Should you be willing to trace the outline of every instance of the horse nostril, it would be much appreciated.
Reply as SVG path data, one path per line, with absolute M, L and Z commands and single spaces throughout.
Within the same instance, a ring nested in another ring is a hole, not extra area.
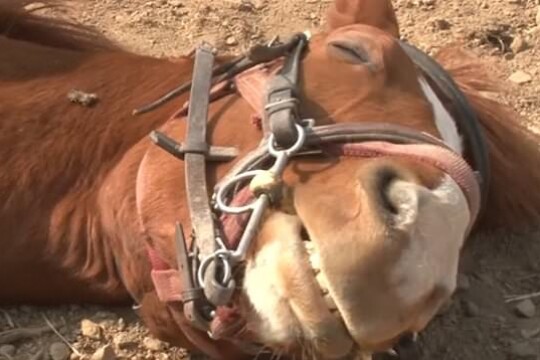
M 418 212 L 418 206 L 420 194 L 420 187 L 417 179 L 414 174 L 405 167 L 393 161 L 383 160 L 377 160 L 364 167 L 360 175 L 365 190 L 368 196 L 373 200 L 372 204 L 380 209 L 378 213 L 390 226 L 404 230 L 415 223 Z
M 377 189 L 382 205 L 390 214 L 394 215 L 398 214 L 399 210 L 396 204 L 390 196 L 390 192 L 391 186 L 393 182 L 400 179 L 400 177 L 398 173 L 395 169 L 388 166 L 386 166 L 379 169 L 376 174 L 376 182 L 375 189 Z

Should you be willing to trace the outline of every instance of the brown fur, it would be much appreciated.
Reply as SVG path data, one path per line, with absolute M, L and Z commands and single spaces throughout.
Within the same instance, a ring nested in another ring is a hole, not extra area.
M 523 227 L 537 226 L 540 212 L 540 192 L 535 191 L 535 184 L 540 184 L 540 136 L 528 130 L 526 122 L 509 106 L 495 100 L 495 96 L 500 96 L 502 89 L 502 84 L 496 81 L 487 71 L 484 65 L 473 55 L 456 46 L 452 46 L 444 49 L 435 57 L 450 73 L 464 92 L 475 110 L 485 132 L 490 151 L 492 187 L 483 217 L 479 225 L 479 229 L 488 230 L 506 228 L 516 231 Z
M 93 28 L 71 22 L 66 20 L 47 18 L 32 13 L 45 9 L 59 8 L 63 6 L 62 2 L 57 0 L 48 0 L 44 2 L 37 2 L 33 0 L 3 0 L 0 4 L 0 34 L 7 36 L 12 39 L 22 40 L 39 44 L 46 46 L 72 50 L 107 50 L 120 49 L 119 45 L 102 35 Z M 33 5 L 35 7 L 31 12 L 25 9 Z
M 53 304 L 68 302 L 88 302 L 108 304 L 125 303 L 133 298 L 142 304 L 141 315 L 154 334 L 177 345 L 192 347 L 197 341 L 181 334 L 165 306 L 157 299 L 149 278 L 149 266 L 144 249 L 144 241 L 151 241 L 168 261 L 175 264 L 171 240 L 174 222 L 188 220 L 183 191 L 183 174 L 178 161 L 149 144 L 147 136 L 150 131 L 161 127 L 181 139 L 185 130 L 183 122 L 173 121 L 164 125 L 169 116 L 186 100 L 185 96 L 147 115 L 132 118 L 131 110 L 155 98 L 191 76 L 192 60 L 183 58 L 175 62 L 130 54 L 89 28 L 27 13 L 22 8 L 31 2 L 11 0 L 0 4 L 0 90 L 0 113 L 0 205 L 0 228 L 1 238 L 0 273 L 14 275 L 0 278 L 0 304 L 22 303 Z M 460 54 L 450 51 L 440 54 L 440 61 L 446 65 L 463 87 L 479 115 L 489 137 L 493 163 L 493 185 L 484 227 L 514 225 L 523 218 L 535 222 L 540 214 L 540 193 L 533 190 L 540 180 L 538 140 L 502 105 L 482 97 L 479 92 L 491 87 L 491 83 L 478 76 L 481 65 L 468 60 Z M 258 143 L 260 134 L 247 124 L 251 110 L 246 103 L 234 96 L 218 101 L 212 106 L 210 128 L 213 143 L 220 145 L 237 145 L 243 153 Z M 157 176 L 168 174 L 161 180 L 168 188 L 144 188 L 142 198 L 135 192 L 138 171 L 152 171 Z M 311 106 L 306 112 L 322 116 L 326 122 L 331 115 L 346 118 L 355 108 L 343 109 L 338 97 L 324 107 Z M 84 108 L 70 103 L 65 96 L 73 88 L 98 94 L 99 102 L 94 108 Z M 425 111 L 403 98 L 393 110 L 410 110 L 410 119 L 425 118 Z M 213 180 L 222 175 L 231 165 L 227 164 L 209 170 Z M 306 78 L 311 98 L 317 98 L 319 85 Z M 374 106 L 366 116 L 377 115 L 383 108 Z M 421 121 L 414 126 L 429 127 Z M 317 69 L 317 63 L 310 65 L 312 71 Z M 381 119 L 393 113 L 382 113 Z

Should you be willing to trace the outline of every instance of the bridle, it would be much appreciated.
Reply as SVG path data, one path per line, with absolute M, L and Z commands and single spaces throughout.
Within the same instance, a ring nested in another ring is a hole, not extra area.
M 429 162 L 454 178 L 467 195 L 474 222 L 486 198 L 489 182 L 489 161 L 484 137 L 474 112 L 463 94 L 445 70 L 430 57 L 411 45 L 398 40 L 403 49 L 429 81 L 454 105 L 458 127 L 466 142 L 472 161 L 470 166 L 441 140 L 431 135 L 402 126 L 386 123 L 355 123 L 318 126 L 314 120 L 301 118 L 299 111 L 299 72 L 304 52 L 308 46 L 309 36 L 300 32 L 286 42 L 255 46 L 247 54 L 222 65 L 214 66 L 214 50 L 205 43 L 196 49 L 193 79 L 150 105 L 135 111 L 136 114 L 145 113 L 189 90 L 190 96 L 187 112 L 187 130 L 185 142 L 181 144 L 161 132 L 154 131 L 150 137 L 158 146 L 184 161 L 189 211 L 193 230 L 191 248 L 187 244 L 182 226 L 177 224 L 175 241 L 178 269 L 173 276 L 162 278 L 157 270 L 153 272 L 154 285 L 162 300 L 173 298 L 182 303 L 184 315 L 194 327 L 216 337 L 214 332 L 217 310 L 230 307 L 237 286 L 232 272 L 243 263 L 266 210 L 280 201 L 283 170 L 293 157 L 335 152 L 340 155 L 361 156 L 406 156 Z M 209 104 L 220 97 L 235 91 L 233 78 L 244 71 L 279 58 L 284 58 L 283 67 L 270 81 L 266 97 L 262 127 L 263 136 L 258 147 L 241 159 L 215 187 L 212 196 L 207 195 L 206 166 L 208 161 L 229 161 L 237 157 L 237 149 L 210 146 L 205 138 Z M 225 91 L 212 94 L 211 87 L 221 83 Z M 157 255 L 149 248 L 151 262 L 155 265 Z

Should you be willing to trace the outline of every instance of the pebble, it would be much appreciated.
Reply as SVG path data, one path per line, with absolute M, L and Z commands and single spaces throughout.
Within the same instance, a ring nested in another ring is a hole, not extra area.
M 167 2 L 169 6 L 173 7 L 174 8 L 178 8 L 183 6 L 183 1 L 181 0 L 168 0 Z
M 528 83 L 532 81 L 532 76 L 529 74 L 523 71 L 519 70 L 519 71 L 514 72 L 509 78 L 510 81 L 517 84 L 523 84 Z
M 234 36 L 228 36 L 225 41 L 226 45 L 230 46 L 234 46 L 238 44 L 238 42 Z
M 81 332 L 82 336 L 94 339 L 100 339 L 102 334 L 102 328 L 97 324 L 92 321 L 87 319 L 83 319 L 81 322 Z
M 266 6 L 265 1 L 266 0 L 253 0 L 252 3 L 253 3 L 253 7 L 257 10 L 259 10 L 265 7 Z
M 137 343 L 131 339 L 130 338 L 130 337 L 125 334 L 120 334 L 116 335 L 113 340 L 113 342 L 119 350 L 120 349 L 127 349 L 132 347 L 136 347 Z
M 253 11 L 255 7 L 254 7 L 253 3 L 247 0 L 242 0 L 239 5 L 238 8 L 239 11 L 243 11 L 248 12 Z
M 526 339 L 530 339 L 540 335 L 540 325 L 539 323 L 538 327 L 526 328 L 520 330 L 521 335 Z
M 515 343 L 511 345 L 510 352 L 511 354 L 519 359 L 525 359 L 536 360 L 537 358 L 537 352 L 535 348 L 532 343 L 526 342 L 518 342 L 520 343 Z M 516 359 L 513 356 L 512 359 Z
M 0 357 L 2 354 L 5 355 L 13 357 L 14 356 L 16 352 L 16 348 L 15 346 L 10 344 L 8 344 L 0 346 Z
M 539 27 L 540 25 L 540 5 L 537 10 L 536 19 L 536 23 Z
M 59 342 L 55 342 L 50 345 L 49 350 L 49 354 L 52 360 L 68 360 L 70 357 L 71 350 L 69 348 L 66 344 Z
M 91 356 L 90 360 L 116 360 L 117 358 L 115 353 L 114 350 L 111 345 L 105 345 L 99 349 Z
M 122 331 L 126 328 L 126 324 L 124 319 L 123 318 L 119 318 L 116 325 L 118 330 L 121 331 Z
M 433 26 L 438 30 L 446 30 L 450 29 L 452 25 L 451 24 L 448 20 L 444 19 L 435 19 L 433 22 Z
M 513 53 L 516 54 L 528 49 L 529 45 L 525 39 L 521 36 L 517 35 L 513 40 L 510 46 Z
M 45 4 L 41 2 L 34 2 L 29 4 L 23 7 L 27 11 L 33 11 L 37 9 L 39 9 L 45 6 Z
M 480 310 L 478 306 L 473 302 L 468 300 L 464 300 L 462 303 L 464 313 L 468 316 L 470 317 L 474 317 L 479 315 L 480 314 Z
M 145 337 L 143 340 L 143 344 L 148 350 L 155 351 L 161 351 L 165 349 L 165 344 L 161 341 L 157 339 L 150 337 Z
M 536 307 L 534 303 L 530 299 L 526 299 L 516 304 L 515 309 L 516 313 L 520 316 L 526 318 L 531 318 L 535 316 L 536 314 Z
M 465 291 L 469 289 L 470 287 L 470 281 L 467 275 L 460 273 L 459 272 L 457 279 L 457 290 L 461 291 Z

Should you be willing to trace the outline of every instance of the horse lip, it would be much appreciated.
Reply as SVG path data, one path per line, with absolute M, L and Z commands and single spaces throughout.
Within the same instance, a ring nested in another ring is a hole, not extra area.
M 350 358 L 351 354 L 355 352 L 357 345 L 345 325 L 338 309 L 331 310 L 327 305 L 325 300 L 323 290 L 316 278 L 317 274 L 323 270 L 315 269 L 312 265 L 309 259 L 310 255 L 305 245 L 308 243 L 314 244 L 308 228 L 305 225 L 300 216 L 296 213 L 295 215 L 298 219 L 301 225 L 297 237 L 301 242 L 300 246 L 303 256 L 299 260 L 302 264 L 302 269 L 314 280 L 309 285 L 319 298 L 311 303 L 321 302 L 322 306 L 317 306 L 317 304 L 313 304 L 314 307 L 323 308 L 327 311 L 329 316 L 317 325 L 316 333 L 311 335 L 304 331 L 305 336 L 316 344 L 316 348 L 320 355 L 327 355 L 324 353 L 333 353 L 330 358 L 346 360 Z M 331 344 L 329 348 L 320 348 L 321 344 Z M 299 314 L 293 309 L 293 311 L 298 319 Z M 344 349 L 348 349 L 348 353 L 342 354 Z M 337 351 L 342 353 L 336 356 Z M 319 343 L 318 339 L 324 340 Z

